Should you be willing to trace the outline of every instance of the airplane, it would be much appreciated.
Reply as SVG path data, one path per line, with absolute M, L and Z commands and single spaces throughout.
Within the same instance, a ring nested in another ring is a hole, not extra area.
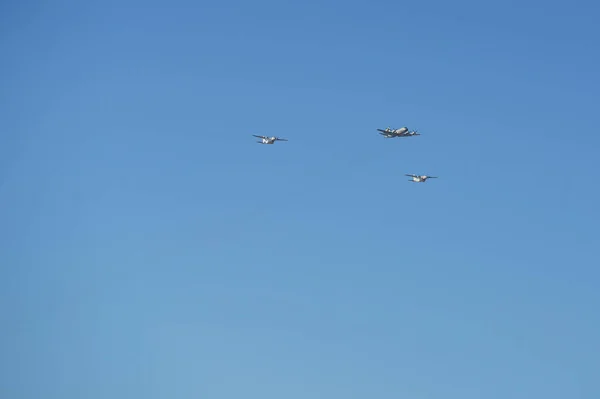
M 269 137 L 258 135 L 254 135 L 253 136 L 262 139 L 259 141 L 257 141 L 258 143 L 263 144 L 274 144 L 275 141 L 289 141 L 286 139 L 275 137 Z
M 405 174 L 405 176 L 408 176 L 412 178 L 408 181 L 420 183 L 424 183 L 427 179 L 432 178 L 436 178 L 438 177 L 430 176 L 425 176 L 427 175 L 420 176 L 412 174 Z
M 407 127 L 403 127 L 399 129 L 392 129 L 388 127 L 384 130 L 380 129 L 376 129 L 379 131 L 381 135 L 385 136 L 385 138 L 406 137 L 420 135 L 417 131 L 412 131 L 411 133 Z

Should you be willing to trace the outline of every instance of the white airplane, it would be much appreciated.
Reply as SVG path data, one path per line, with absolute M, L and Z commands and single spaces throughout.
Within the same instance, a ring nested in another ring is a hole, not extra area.
M 257 141 L 258 143 L 263 144 L 274 144 L 275 141 L 289 141 L 286 139 L 275 137 L 269 137 L 257 135 L 253 135 L 253 136 L 262 139 L 259 141 Z
M 405 176 L 408 176 L 412 178 L 408 181 L 420 183 L 424 183 L 427 179 L 432 178 L 436 178 L 438 177 L 430 176 L 425 176 L 427 175 L 420 176 L 412 174 L 405 174 Z
M 406 137 L 420 135 L 417 131 L 409 131 L 408 127 L 403 127 L 399 129 L 392 129 L 388 127 L 384 130 L 380 129 L 376 129 L 379 131 L 381 135 L 385 136 L 385 138 Z

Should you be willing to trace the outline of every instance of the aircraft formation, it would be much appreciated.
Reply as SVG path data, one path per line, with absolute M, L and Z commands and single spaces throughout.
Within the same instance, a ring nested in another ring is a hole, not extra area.
M 386 138 L 410 137 L 421 135 L 416 131 L 411 131 L 406 127 L 402 127 L 398 129 L 391 129 L 389 126 L 385 129 L 376 129 L 381 133 L 378 133 Z M 266 144 L 271 145 L 278 141 L 288 141 L 287 139 L 281 138 L 274 136 L 269 137 L 260 135 L 252 135 L 260 139 L 256 143 L 262 144 Z M 404 174 L 410 177 L 409 181 L 417 183 L 423 183 L 432 178 L 438 178 L 435 176 L 420 175 L 410 174 Z

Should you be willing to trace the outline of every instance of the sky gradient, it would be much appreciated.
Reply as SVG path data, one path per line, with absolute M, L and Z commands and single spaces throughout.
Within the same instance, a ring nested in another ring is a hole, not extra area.
M 80 2 L 26 0 L 0 4 L 0 315 L 0 397 L 8 399 L 192 398 L 221 399 L 391 398 L 398 399 L 597 399 L 600 395 L 599 232 L 598 139 L 600 5 L 595 2 L 370 1 L 219 2 L 113 0 Z M 418 129 L 422 136 L 384 140 L 375 129 L 388 127 Z M 290 139 L 270 146 L 256 144 L 253 133 Z M 421 185 L 407 182 L 406 173 L 440 176 Z

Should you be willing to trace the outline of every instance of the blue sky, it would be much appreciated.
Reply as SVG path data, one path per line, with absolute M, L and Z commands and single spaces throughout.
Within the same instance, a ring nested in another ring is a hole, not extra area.
M 600 315 L 598 311 L 598 149 L 598 5 L 593 2 L 526 1 L 515 3 L 471 1 L 371 2 L 247 2 L 137 1 L 42 2 L 25 0 L 1 4 L 0 206 L 0 396 L 9 399 L 183 398 L 250 399 L 358 398 L 463 399 L 598 398 Z M 419 137 L 385 140 L 374 129 L 405 126 L 423 133 Z M 257 145 L 251 134 L 279 135 L 290 140 L 270 146 Z M 408 183 L 405 172 L 440 176 L 424 184 Z

